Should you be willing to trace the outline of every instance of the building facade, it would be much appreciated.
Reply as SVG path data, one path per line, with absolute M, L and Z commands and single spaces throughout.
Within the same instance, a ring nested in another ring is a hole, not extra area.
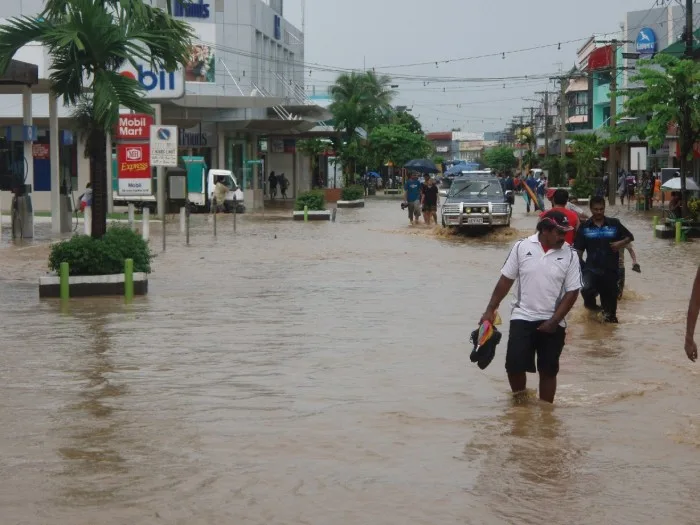
M 202 156 L 209 167 L 226 168 L 232 170 L 246 191 L 246 201 L 250 208 L 262 205 L 265 173 L 274 168 L 267 152 L 260 152 L 260 144 L 277 135 L 300 137 L 317 126 L 317 121 L 327 119 L 327 112 L 310 101 L 304 93 L 304 35 L 283 17 L 283 0 L 272 0 L 269 4 L 260 0 L 196 0 L 187 7 L 173 6 L 173 16 L 188 22 L 192 26 L 195 36 L 191 59 L 184 68 L 184 96 L 176 99 L 153 100 L 162 106 L 162 123 L 179 126 L 179 145 L 181 154 Z M 50 210 L 49 192 L 51 181 L 46 171 L 49 161 L 47 154 L 49 106 L 48 92 L 31 96 L 33 121 L 37 129 L 33 162 L 35 168 L 33 201 L 36 210 Z M 74 131 L 72 109 L 59 104 L 59 125 L 61 129 L 60 168 L 64 180 L 70 181 L 75 196 L 81 193 L 89 179 L 89 164 L 83 156 L 84 141 Z M 3 93 L 0 97 L 0 149 L 9 152 L 19 151 L 17 136 L 10 131 L 22 123 L 22 96 Z M 289 197 L 311 186 L 307 160 L 288 148 L 277 161 L 283 162 L 290 184 Z M 43 10 L 44 0 L 0 3 L 0 23 L 15 16 L 35 16 Z M 39 65 L 39 77 L 46 83 L 51 61 L 45 49 L 35 44 L 20 49 L 15 59 Z M 136 69 L 134 75 L 147 87 L 148 70 Z M 5 162 L 18 163 L 17 155 L 5 155 Z M 165 8 L 167 0 L 153 0 L 154 5 Z

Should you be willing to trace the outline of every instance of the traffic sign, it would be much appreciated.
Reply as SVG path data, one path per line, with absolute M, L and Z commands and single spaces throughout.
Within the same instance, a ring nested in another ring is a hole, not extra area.
M 178 167 L 178 128 L 175 126 L 152 125 L 150 131 L 150 162 L 152 166 L 161 167 Z

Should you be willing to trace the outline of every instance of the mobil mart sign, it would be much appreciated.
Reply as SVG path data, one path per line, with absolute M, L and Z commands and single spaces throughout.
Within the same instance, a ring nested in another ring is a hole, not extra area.
M 149 140 L 150 136 L 150 129 L 153 124 L 153 116 L 145 114 L 121 114 L 119 117 L 116 131 L 114 135 L 116 139 L 129 140 Z
M 185 80 L 184 71 L 181 67 L 176 71 L 170 72 L 157 68 L 152 67 L 146 62 L 135 60 L 136 67 L 128 62 L 119 70 L 121 75 L 138 81 L 145 90 L 146 93 L 144 98 L 148 100 L 163 100 L 178 99 L 184 97 L 185 93 Z

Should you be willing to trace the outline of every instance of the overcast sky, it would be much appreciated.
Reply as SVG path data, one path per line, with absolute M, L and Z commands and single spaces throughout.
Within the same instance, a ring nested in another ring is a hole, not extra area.
M 558 87 L 547 80 L 512 80 L 483 82 L 429 83 L 416 77 L 499 78 L 512 76 L 557 74 L 561 68 L 570 69 L 576 60 L 576 51 L 583 41 L 523 53 L 442 64 L 436 67 L 434 61 L 496 53 L 586 38 L 594 34 L 617 32 L 628 11 L 648 10 L 654 4 L 654 0 L 529 0 L 306 0 L 306 63 L 320 64 L 329 69 L 376 67 L 377 71 L 415 77 L 394 81 L 399 85 L 397 103 L 410 106 L 428 131 L 447 130 L 460 126 L 465 131 L 500 131 L 514 115 L 520 115 L 523 107 L 537 105 L 519 98 L 535 98 L 534 92 Z M 337 74 L 309 65 L 306 72 L 306 85 L 315 85 L 318 90 L 325 90 Z M 285 18 L 301 28 L 301 0 L 285 0 Z M 379 68 L 430 61 L 428 66 Z

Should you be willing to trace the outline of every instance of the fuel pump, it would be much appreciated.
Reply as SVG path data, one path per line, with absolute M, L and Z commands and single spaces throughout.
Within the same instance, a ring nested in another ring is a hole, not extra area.
M 26 183 L 26 175 L 28 171 L 27 159 L 22 154 L 22 160 L 13 164 L 12 184 L 11 191 L 13 195 L 11 208 L 12 228 L 12 238 L 32 238 L 34 233 L 33 215 L 32 198 L 31 200 L 32 186 Z

